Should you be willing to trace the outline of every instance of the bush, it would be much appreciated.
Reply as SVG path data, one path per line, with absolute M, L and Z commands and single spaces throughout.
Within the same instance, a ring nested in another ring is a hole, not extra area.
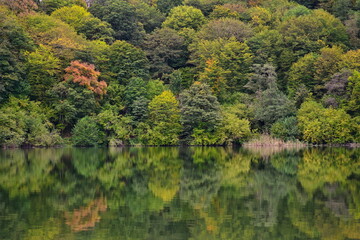
M 303 103 L 300 108 L 297 116 L 299 123 L 299 127 L 303 134 L 303 139 L 308 142 L 315 143 L 336 143 L 341 144 L 350 142 L 353 140 L 352 133 L 353 125 L 351 117 L 344 110 L 340 109 L 325 108 L 320 104 L 312 100 Z
M 275 122 L 271 127 L 271 135 L 274 137 L 279 138 L 285 141 L 293 141 L 300 138 L 300 131 L 297 125 L 297 121 L 296 117 L 288 117 Z
M 53 125 L 49 122 L 45 114 L 45 110 L 41 108 L 39 103 L 30 101 L 26 99 L 19 99 L 11 97 L 8 103 L 0 109 L 0 145 L 7 147 L 17 147 L 25 145 L 36 146 L 51 146 L 62 143 L 62 139 L 59 135 L 58 132 L 53 129 Z
M 96 146 L 104 143 L 104 133 L 100 130 L 98 125 L 94 118 L 88 116 L 79 120 L 73 129 L 72 133 L 73 131 L 72 141 L 75 146 Z

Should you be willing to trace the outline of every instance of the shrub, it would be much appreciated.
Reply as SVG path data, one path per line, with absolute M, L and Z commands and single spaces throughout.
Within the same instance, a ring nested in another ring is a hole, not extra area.
M 18 147 L 23 145 L 38 146 L 50 146 L 62 143 L 62 139 L 57 132 L 53 129 L 53 125 L 48 120 L 44 109 L 39 106 L 41 105 L 37 102 L 30 101 L 26 99 L 19 99 L 11 97 L 8 103 L 0 109 L 0 145 L 7 147 Z
M 88 116 L 79 120 L 73 129 L 73 133 L 72 140 L 74 145 L 77 146 L 96 146 L 102 144 L 104 141 L 104 133 L 100 131 L 99 127 L 97 123 L 94 118 Z
M 299 138 L 300 136 L 300 131 L 297 125 L 297 121 L 296 117 L 288 117 L 275 122 L 271 127 L 271 135 L 277 138 L 279 138 L 285 141 L 293 141 Z
M 351 117 L 344 110 L 340 109 L 325 108 L 320 104 L 312 100 L 303 103 L 299 109 L 297 117 L 299 122 L 299 126 L 303 134 L 303 139 L 308 142 L 315 143 L 347 143 L 353 140 L 352 133 L 353 126 Z

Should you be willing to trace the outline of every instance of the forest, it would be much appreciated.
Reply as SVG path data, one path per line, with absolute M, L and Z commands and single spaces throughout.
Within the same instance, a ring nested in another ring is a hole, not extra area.
M 72 145 L 78 146 L 165 145 L 222 145 L 241 144 L 264 134 L 283 141 L 299 141 L 312 144 L 343 144 L 360 142 L 360 0 L 126 0 L 0 0 L 0 147 Z

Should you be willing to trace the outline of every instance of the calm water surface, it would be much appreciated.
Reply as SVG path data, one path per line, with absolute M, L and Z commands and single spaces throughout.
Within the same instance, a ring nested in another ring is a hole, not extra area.
M 35 240 L 66 239 L 90 240 L 95 239 L 152 239 L 156 240 L 199 239 L 247 239 L 265 240 L 272 239 L 330 239 L 335 240 L 360 239 L 360 149 L 349 149 L 341 148 L 285 150 L 279 149 L 209 148 L 196 147 L 192 148 L 150 148 L 68 149 L 0 150 L 0 239 L 31 239 Z

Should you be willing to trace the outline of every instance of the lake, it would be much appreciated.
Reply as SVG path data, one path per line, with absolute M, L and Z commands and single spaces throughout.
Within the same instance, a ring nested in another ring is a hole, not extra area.
M 174 240 L 181 239 L 201 240 L 210 239 L 254 239 L 258 240 L 281 239 L 293 240 L 326 239 L 338 240 L 347 239 L 360 239 L 360 149 L 331 148 L 284 149 L 278 148 L 168 147 L 151 147 L 137 148 L 103 148 L 81 149 L 77 148 L 14 150 L 0 150 L 0 239 L 42 240 L 59 239 L 93 240 L 134 239 Z

